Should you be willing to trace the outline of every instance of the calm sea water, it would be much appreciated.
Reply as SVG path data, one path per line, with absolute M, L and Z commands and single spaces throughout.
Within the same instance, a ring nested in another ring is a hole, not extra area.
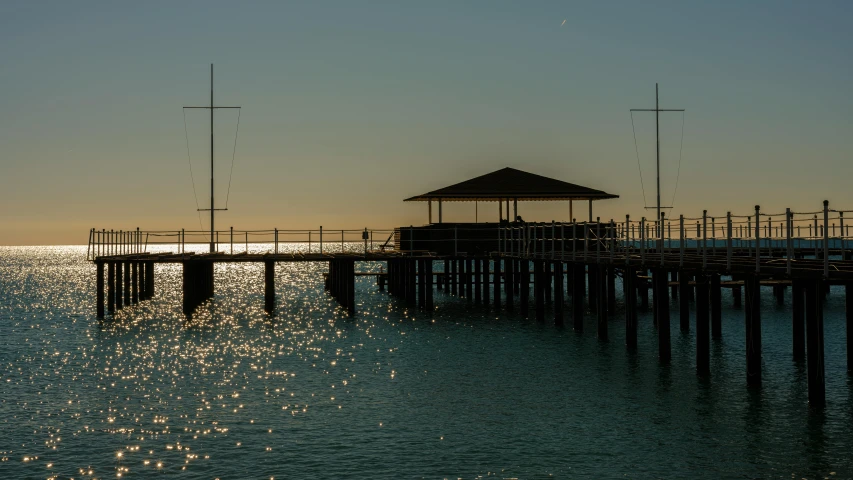
M 358 314 L 351 319 L 322 291 L 322 264 L 280 264 L 277 268 L 278 316 L 269 319 L 263 312 L 262 265 L 217 265 L 215 300 L 202 305 L 190 323 L 181 313 L 180 266 L 156 265 L 156 297 L 100 322 L 95 318 L 94 265 L 85 262 L 85 247 L 0 247 L 0 478 L 145 478 L 160 475 L 191 479 L 273 478 L 853 478 L 853 383 L 846 373 L 842 291 L 832 291 L 825 308 L 827 407 L 824 413 L 809 412 L 807 401 L 805 365 L 791 361 L 790 306 L 777 307 L 768 289 L 762 293 L 764 385 L 758 392 L 745 388 L 743 311 L 732 308 L 731 296 L 724 291 L 723 341 L 712 343 L 712 379 L 696 378 L 694 334 L 681 334 L 673 313 L 673 362 L 662 368 L 656 358 L 656 337 L 649 313 L 641 313 L 638 353 L 625 351 L 623 311 L 611 317 L 610 342 L 598 342 L 591 316 L 584 334 L 468 304 L 466 300 L 437 294 L 434 314 L 420 313 L 379 291 L 367 276 L 357 281 Z M 358 271 L 379 267 L 359 264 Z

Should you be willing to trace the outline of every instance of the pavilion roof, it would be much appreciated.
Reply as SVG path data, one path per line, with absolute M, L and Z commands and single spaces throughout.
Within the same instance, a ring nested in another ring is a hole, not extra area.
M 598 190 L 507 167 L 502 169 L 433 191 L 405 199 L 404 201 L 428 201 L 432 200 L 453 201 L 495 201 L 508 199 L 530 201 L 565 200 L 598 200 L 618 198 L 618 196 Z

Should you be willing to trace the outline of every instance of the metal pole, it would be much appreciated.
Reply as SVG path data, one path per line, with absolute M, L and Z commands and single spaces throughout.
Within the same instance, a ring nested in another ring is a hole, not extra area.
M 829 232 L 827 227 L 828 223 L 828 215 L 829 211 L 828 206 L 829 203 L 828 200 L 824 200 L 823 205 L 824 222 L 823 229 L 823 242 L 824 278 L 828 280 L 829 272 L 829 249 L 828 236 Z
M 731 264 L 733 251 L 732 231 L 732 227 L 731 212 L 727 212 L 727 241 L 726 245 L 727 251 L 727 271 L 731 271 Z
M 760 272 L 760 250 L 759 246 L 760 238 L 760 222 L 759 218 L 760 212 L 760 206 L 756 204 L 755 209 L 755 240 L 756 244 L 755 257 L 755 265 L 756 273 Z
M 707 210 L 703 210 L 703 214 L 702 243 L 702 261 L 703 271 L 707 266 Z
M 320 226 L 319 233 L 319 245 L 320 253 L 322 256 L 323 252 L 323 228 L 324 227 Z
M 792 214 L 790 208 L 786 208 L 786 265 L 786 271 L 789 276 L 791 274 L 792 266 L 792 249 L 793 251 L 792 242 Z
M 230 250 L 232 256 L 233 254 L 233 226 L 231 226 L 230 229 Z
M 659 246 L 658 251 L 660 258 L 660 265 L 664 266 L 664 242 L 663 235 L 664 227 L 663 227 L 665 219 L 665 212 L 660 212 L 660 233 L 658 241 Z

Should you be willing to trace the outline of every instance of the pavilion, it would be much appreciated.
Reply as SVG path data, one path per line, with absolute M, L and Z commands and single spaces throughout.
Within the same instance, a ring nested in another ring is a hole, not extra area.
M 504 218 L 504 203 L 507 220 L 518 218 L 517 201 L 569 201 L 569 220 L 573 219 L 573 201 L 589 201 L 589 221 L 593 221 L 592 205 L 593 201 L 618 198 L 618 195 L 515 169 L 507 167 L 502 169 L 433 191 L 405 199 L 404 201 L 428 201 L 429 224 L 432 224 L 432 204 L 435 200 L 438 205 L 438 223 L 442 223 L 442 203 L 446 201 L 455 202 L 469 202 L 473 201 L 498 202 L 501 222 Z M 509 216 L 509 208 L 510 200 L 513 204 L 513 217 Z

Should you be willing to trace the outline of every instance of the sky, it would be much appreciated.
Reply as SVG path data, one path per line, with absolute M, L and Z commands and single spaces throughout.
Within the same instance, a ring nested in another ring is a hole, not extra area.
M 661 113 L 661 196 L 673 215 L 748 214 L 757 203 L 766 211 L 815 211 L 826 198 L 834 208 L 853 208 L 849 184 L 853 161 L 853 3 L 844 1 L 599 1 L 500 1 L 359 2 L 326 0 L 275 2 L 89 2 L 1 2 L 0 15 L 0 245 L 86 244 L 89 228 L 155 230 L 209 228 L 208 219 L 195 210 L 209 205 L 209 113 L 181 107 L 209 103 L 209 64 L 215 64 L 215 103 L 242 107 L 235 153 L 236 110 L 216 111 L 215 186 L 217 208 L 229 208 L 216 217 L 222 229 L 386 228 L 427 222 L 426 204 L 401 200 L 508 166 L 621 195 L 619 199 L 595 203 L 595 215 L 606 219 L 655 215 L 643 207 L 655 205 L 655 114 L 635 112 L 632 125 L 630 108 L 653 108 L 655 83 L 659 82 L 661 108 L 685 108 L 686 113 Z M 525 220 L 569 220 L 566 202 L 520 203 Z M 473 221 L 474 204 L 445 204 L 444 221 Z M 479 220 L 497 220 L 497 204 L 479 205 Z

